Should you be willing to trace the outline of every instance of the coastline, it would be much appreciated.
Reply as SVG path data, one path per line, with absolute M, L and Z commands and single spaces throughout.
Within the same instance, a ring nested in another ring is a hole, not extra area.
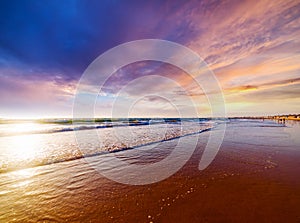
M 242 122 L 230 120 L 223 143 L 217 156 L 208 168 L 202 171 L 198 170 L 199 161 L 208 138 L 209 132 L 200 133 L 197 148 L 192 157 L 181 170 L 166 180 L 153 184 L 141 186 L 136 186 L 120 184 L 107 179 L 94 170 L 84 159 L 27 169 L 10 173 L 1 174 L 0 197 L 0 204 L 7 204 L 1 208 L 0 221 L 7 222 L 67 221 L 74 222 L 221 222 L 280 222 L 284 221 L 295 222 L 300 221 L 300 181 L 299 177 L 300 167 L 300 157 L 299 144 L 291 139 L 287 128 L 280 125 L 255 120 Z M 143 150 L 136 149 L 122 152 L 121 156 L 127 156 L 129 160 Z M 292 126 L 288 130 L 298 133 L 296 129 Z M 96 157 L 92 157 L 95 163 L 99 162 Z M 167 148 L 171 141 L 163 144 Z
M 231 117 L 228 119 L 250 119 L 248 120 L 254 119 L 269 120 L 286 121 L 300 121 L 300 114 L 291 115 L 291 114 L 289 115 L 282 115 L 266 116 L 253 116 L 237 117 Z

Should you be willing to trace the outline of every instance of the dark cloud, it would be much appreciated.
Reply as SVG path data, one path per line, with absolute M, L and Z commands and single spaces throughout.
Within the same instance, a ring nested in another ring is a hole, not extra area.
M 16 1 L 1 1 L 0 6 L 1 21 L 0 36 L 0 67 L 12 67 L 22 69 L 27 69 L 36 70 L 36 74 L 41 70 L 45 70 L 53 72 L 60 72 L 69 78 L 78 78 L 87 66 L 94 59 L 106 50 L 124 42 L 141 38 L 168 38 L 175 39 L 172 33 L 163 34 L 155 31 L 164 28 L 158 28 L 165 10 L 167 13 L 170 9 L 163 3 L 151 1 L 151 4 L 132 1 L 128 2 L 122 1 L 77 1 L 73 0 L 59 1 L 55 0 L 37 1 Z M 186 27 L 184 23 L 177 27 L 174 33 L 184 32 Z

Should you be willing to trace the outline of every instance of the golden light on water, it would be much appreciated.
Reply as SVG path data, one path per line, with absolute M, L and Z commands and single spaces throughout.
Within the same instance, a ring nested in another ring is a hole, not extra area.
M 23 169 L 16 171 L 13 172 L 11 176 L 11 177 L 16 180 L 16 183 L 12 186 L 16 188 L 23 187 L 28 187 L 32 180 L 31 178 L 34 176 L 35 172 L 35 170 L 34 168 L 30 168 L 28 169 Z
M 30 168 L 28 169 L 23 169 L 16 171 L 13 172 L 13 174 L 19 178 L 19 177 L 28 178 L 32 177 L 34 175 L 35 171 L 35 169 L 34 168 Z
M 14 154 L 17 160 L 18 159 L 25 160 L 32 159 L 34 158 L 36 153 L 38 149 L 38 144 L 39 146 L 40 139 L 38 135 L 19 135 L 21 136 L 14 137 L 13 146 L 13 148 L 15 148 Z
M 7 132 L 12 133 L 18 133 L 16 134 L 18 135 L 5 137 L 5 146 L 7 147 L 6 152 L 11 157 L 17 162 L 19 162 L 23 160 L 33 160 L 40 149 L 41 143 L 41 136 L 37 134 L 22 134 L 36 131 L 40 128 L 40 124 L 34 123 L 20 123 L 16 124 L 12 124 L 8 126 L 7 127 Z M 16 165 L 20 164 L 21 163 L 16 163 Z M 20 135 L 17 134 L 19 133 Z
M 19 134 L 24 133 L 31 133 L 37 131 L 41 128 L 41 124 L 29 122 L 27 124 L 27 122 L 25 123 L 21 123 L 11 124 L 10 129 L 8 129 L 8 132 Z

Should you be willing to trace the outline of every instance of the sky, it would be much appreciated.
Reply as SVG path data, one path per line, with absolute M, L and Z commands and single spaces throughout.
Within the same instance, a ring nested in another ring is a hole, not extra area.
M 126 42 L 143 39 L 161 39 L 175 42 L 190 48 L 202 58 L 218 80 L 224 95 L 227 116 L 270 115 L 300 113 L 300 2 L 296 0 L 264 0 L 258 1 L 242 0 L 166 1 L 74 1 L 67 0 L 61 1 L 51 0 L 37 1 L 5 0 L 0 2 L 0 118 L 25 118 L 72 117 L 73 102 L 78 82 L 86 69 L 97 57 L 113 47 Z M 196 109 L 198 116 L 210 116 L 209 103 L 204 93 L 194 86 L 189 75 L 175 66 L 152 61 L 146 61 L 129 65 L 115 72 L 106 83 L 103 93 L 95 105 L 96 116 L 102 117 L 109 116 L 113 108 L 115 116 L 121 116 L 121 111 L 132 102 L 129 116 L 150 117 L 178 117 L 178 105 L 187 116 L 192 115 L 189 111 Z

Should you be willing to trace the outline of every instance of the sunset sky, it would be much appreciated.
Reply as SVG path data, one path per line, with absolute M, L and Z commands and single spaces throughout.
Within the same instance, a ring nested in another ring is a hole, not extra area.
M 243 1 L 239 0 L 217 1 L 70 1 L 57 1 L 53 0 L 43 1 L 8 1 L 0 1 L 0 118 L 31 118 L 54 117 L 71 117 L 73 101 L 77 84 L 82 74 L 90 63 L 107 50 L 125 42 L 142 39 L 162 39 L 176 42 L 188 47 L 197 53 L 214 73 L 220 83 L 224 94 L 228 116 L 265 115 L 300 113 L 300 2 L 296 0 Z M 112 100 L 124 84 L 130 84 L 136 77 L 145 77 L 143 81 L 131 85 L 121 99 L 120 104 L 126 104 L 129 97 L 140 101 L 133 116 L 176 116 L 170 103 L 163 99 L 166 94 L 188 110 L 183 93 L 166 81 L 156 82 L 152 75 L 161 75 L 172 78 L 190 91 L 184 93 L 198 101 L 197 108 L 200 116 L 209 116 L 209 109 L 204 95 L 195 91 L 187 75 L 175 67 L 157 62 L 146 62 L 130 65 L 116 72 L 106 84 L 106 90 L 99 105 L 99 116 L 107 116 L 106 111 L 112 104 Z M 139 97 L 149 91 L 149 96 L 141 98 Z

